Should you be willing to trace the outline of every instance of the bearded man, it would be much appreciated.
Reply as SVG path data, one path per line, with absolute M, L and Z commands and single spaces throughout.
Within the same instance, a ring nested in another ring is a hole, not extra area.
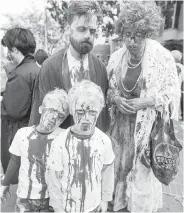
M 100 86 L 105 96 L 107 91 L 108 83 L 106 69 L 103 63 L 96 57 L 91 53 L 90 53 L 93 47 L 95 37 L 97 28 L 97 22 L 101 12 L 97 2 L 91 1 L 77 1 L 71 3 L 68 9 L 68 24 L 67 28 L 69 35 L 70 42 L 68 47 L 62 50 L 56 54 L 46 60 L 43 64 L 41 70 L 37 79 L 34 91 L 34 101 L 32 107 L 31 115 L 29 125 L 33 125 L 38 124 L 39 120 L 38 108 L 41 104 L 42 100 L 44 96 L 47 92 L 52 90 L 57 87 L 58 88 L 63 89 L 68 92 L 74 84 L 83 80 L 89 80 L 95 83 Z M 108 111 L 106 106 L 101 113 L 98 120 L 97 125 L 98 128 L 103 131 L 106 132 L 109 126 L 109 116 Z M 73 120 L 71 116 L 69 116 L 61 126 L 63 128 L 67 128 L 73 124 Z

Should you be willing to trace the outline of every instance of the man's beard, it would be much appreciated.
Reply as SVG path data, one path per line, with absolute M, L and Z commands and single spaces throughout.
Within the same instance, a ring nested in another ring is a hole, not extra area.
M 71 36 L 70 37 L 70 42 L 73 48 L 74 48 L 77 53 L 78 51 L 78 53 L 83 55 L 88 53 L 92 50 L 93 46 L 93 43 L 87 40 L 85 42 L 84 40 L 79 42 Z

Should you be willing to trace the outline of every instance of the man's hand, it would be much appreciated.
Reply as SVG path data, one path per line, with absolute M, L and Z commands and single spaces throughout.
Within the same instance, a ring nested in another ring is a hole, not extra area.
M 10 190 L 9 192 L 10 187 L 8 186 L 1 186 L 0 189 L 0 193 L 1 203 L 2 203 L 8 199 L 8 194 L 10 197 Z
M 100 212 L 106 212 L 108 207 L 108 201 L 101 201 L 100 205 L 98 207 L 97 211 Z
M 134 114 L 136 112 L 133 106 L 132 106 L 126 101 L 129 101 L 119 96 L 116 96 L 114 99 L 114 103 L 115 103 L 119 111 L 124 114 Z
M 130 99 L 126 101 L 128 105 L 129 104 L 131 106 L 137 111 L 141 109 L 143 109 L 149 107 L 154 106 L 154 99 L 151 97 L 148 97 L 144 98 L 138 98 Z

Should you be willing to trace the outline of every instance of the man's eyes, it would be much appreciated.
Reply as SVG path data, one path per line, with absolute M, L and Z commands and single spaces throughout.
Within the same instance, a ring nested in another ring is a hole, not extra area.
M 86 31 L 86 28 L 85 27 L 81 27 L 77 29 L 79 30 L 78 31 L 82 32 Z
M 96 29 L 90 29 L 90 33 L 93 34 L 97 33 L 96 32 Z
M 79 32 L 84 32 L 88 30 L 88 28 L 83 27 L 81 27 L 79 28 L 78 29 Z M 91 34 L 95 34 L 96 33 L 96 29 L 89 29 L 89 30 Z

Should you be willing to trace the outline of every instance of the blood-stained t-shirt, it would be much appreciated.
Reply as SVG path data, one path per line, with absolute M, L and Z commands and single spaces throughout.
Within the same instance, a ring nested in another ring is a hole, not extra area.
M 54 142 L 54 150 L 50 155 L 48 162 L 50 168 L 49 172 L 57 175 L 56 176 L 55 181 L 52 174 L 49 176 L 48 185 L 50 197 L 50 204 L 53 208 L 57 208 L 62 209 L 67 212 L 88 212 L 93 210 L 100 204 L 102 197 L 104 193 L 102 187 L 102 171 L 104 167 L 113 163 L 115 157 L 113 152 L 110 138 L 105 134 L 97 128 L 92 136 L 88 138 L 79 138 L 68 128 L 65 132 L 60 134 Z M 113 188 L 111 185 L 109 190 L 108 188 L 107 193 L 109 192 L 112 198 Z
M 17 132 L 15 136 L 9 151 L 13 154 L 21 157 L 21 163 L 19 171 L 19 179 L 17 191 L 17 196 L 21 198 L 34 199 L 41 199 L 48 198 L 48 192 L 45 177 L 47 169 L 47 161 L 50 151 L 52 142 L 64 129 L 58 128 L 51 133 L 47 134 L 44 134 L 37 131 L 35 126 L 31 126 L 33 127 L 28 127 L 22 128 Z

